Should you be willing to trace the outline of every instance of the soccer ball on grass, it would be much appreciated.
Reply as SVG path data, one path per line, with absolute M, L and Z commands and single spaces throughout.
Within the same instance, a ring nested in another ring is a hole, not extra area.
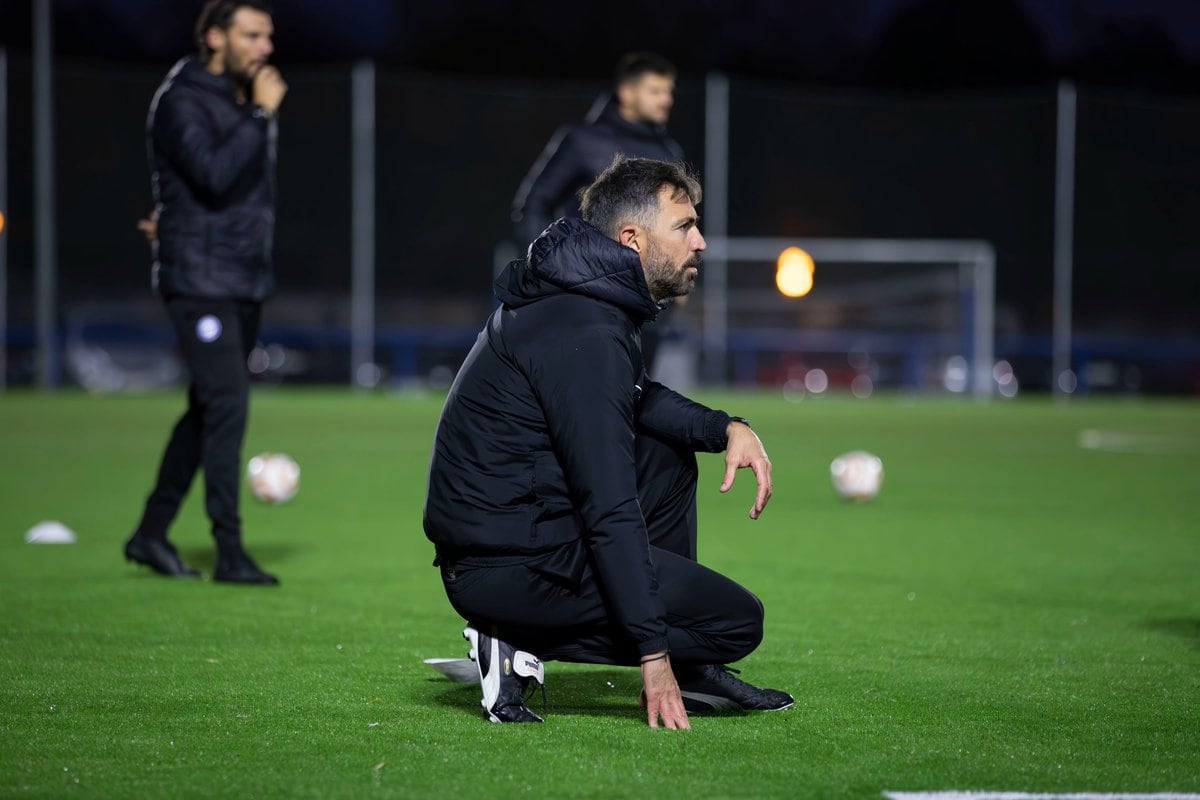
M 286 502 L 296 495 L 299 487 L 300 469 L 297 463 L 286 454 L 268 452 L 257 455 L 250 459 L 247 469 L 247 480 L 250 491 L 254 497 L 261 501 L 274 504 L 280 504 Z
M 838 494 L 845 499 L 860 501 L 870 500 L 878 494 L 883 480 L 883 466 L 880 458 L 868 452 L 859 450 L 845 453 L 834 459 L 830 467 L 832 483 Z

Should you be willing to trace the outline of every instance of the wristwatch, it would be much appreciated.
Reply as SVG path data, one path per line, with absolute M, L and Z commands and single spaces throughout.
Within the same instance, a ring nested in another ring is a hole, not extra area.
M 752 428 L 749 422 L 746 418 L 738 416 L 730 416 L 729 419 L 730 422 L 738 422 Z

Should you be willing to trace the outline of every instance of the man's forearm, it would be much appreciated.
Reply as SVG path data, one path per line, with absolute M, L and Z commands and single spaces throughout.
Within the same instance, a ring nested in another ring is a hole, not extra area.
M 694 401 L 654 381 L 647 381 L 638 407 L 636 423 L 639 429 L 697 451 L 708 452 L 719 452 L 725 449 L 730 416 L 723 411 L 715 410 Z

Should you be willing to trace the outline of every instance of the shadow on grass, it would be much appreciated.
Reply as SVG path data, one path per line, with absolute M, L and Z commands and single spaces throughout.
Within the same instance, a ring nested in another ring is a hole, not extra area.
M 202 577 L 196 578 L 166 578 L 183 583 L 195 581 L 202 581 L 211 576 L 215 563 L 215 543 L 211 546 L 194 546 L 178 548 L 179 555 L 186 564 L 200 570 Z M 266 544 L 256 546 L 252 544 L 246 548 L 253 559 L 266 571 L 271 572 L 278 563 L 286 561 L 299 549 L 290 544 Z M 128 575 L 133 578 L 163 580 L 164 577 L 147 566 L 125 562 L 132 568 Z
M 638 697 L 641 687 L 640 673 L 632 668 L 624 670 L 616 669 L 562 670 L 555 662 L 547 663 L 547 714 L 556 715 L 627 718 L 644 725 L 644 714 L 638 706 Z M 477 684 L 453 683 L 440 676 L 430 676 L 429 680 L 439 686 L 433 695 L 434 702 L 474 715 L 480 712 L 480 690 Z M 540 714 L 542 709 L 540 690 L 528 700 L 529 708 Z
M 1175 618 L 1169 619 L 1148 620 L 1144 625 L 1154 631 L 1180 637 L 1189 641 L 1193 647 L 1200 649 L 1200 619 Z
M 284 543 L 255 544 L 248 541 L 245 546 L 248 553 L 262 568 L 270 572 L 273 566 L 290 559 L 299 549 L 295 545 Z M 208 546 L 192 546 L 179 548 L 180 555 L 185 562 L 209 574 L 215 565 L 215 543 Z

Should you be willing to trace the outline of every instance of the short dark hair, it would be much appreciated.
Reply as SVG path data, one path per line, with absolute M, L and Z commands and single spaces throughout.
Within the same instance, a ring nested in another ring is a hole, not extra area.
M 206 42 L 206 32 L 213 27 L 217 27 L 227 32 L 231 26 L 234 15 L 241 8 L 249 8 L 273 16 L 272 7 L 264 0 L 208 0 L 198 16 L 195 28 L 195 39 L 201 58 L 207 61 L 213 54 Z
M 614 71 L 614 87 L 640 80 L 645 74 L 654 74 L 667 77 L 674 78 L 678 72 L 672 63 L 662 56 L 652 52 L 628 52 L 618 61 Z
M 672 187 L 676 198 L 686 197 L 693 204 L 698 204 L 702 196 L 702 188 L 692 169 L 685 164 L 641 158 L 629 158 L 618 154 L 610 165 L 582 192 L 581 213 L 583 218 L 609 236 L 615 238 L 622 225 L 633 222 L 647 228 L 651 215 L 659 209 L 659 194 L 664 187 Z

